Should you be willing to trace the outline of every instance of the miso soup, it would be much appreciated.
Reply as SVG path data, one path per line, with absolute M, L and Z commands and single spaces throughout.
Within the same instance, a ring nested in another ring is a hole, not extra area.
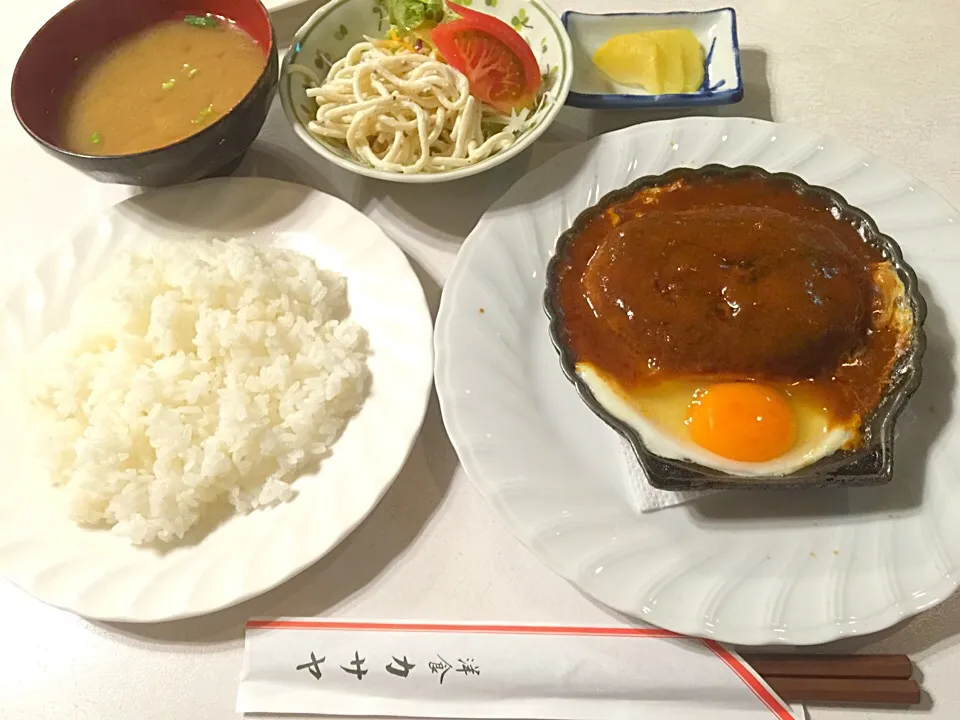
M 123 39 L 81 71 L 65 103 L 61 143 L 69 151 L 94 155 L 125 155 L 164 147 L 196 133 L 225 115 L 246 96 L 267 64 L 265 50 L 232 21 L 209 15 L 166 20 Z

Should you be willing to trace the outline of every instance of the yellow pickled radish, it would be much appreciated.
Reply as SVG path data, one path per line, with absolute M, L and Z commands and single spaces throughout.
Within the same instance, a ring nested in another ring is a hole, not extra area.
M 657 94 L 662 93 L 662 59 L 659 46 L 650 33 L 633 33 L 611 37 L 593 54 L 593 63 L 614 82 L 623 85 L 642 88 Z
M 594 64 L 614 82 L 626 86 L 642 88 L 653 94 L 694 92 L 702 85 L 704 74 L 704 56 L 702 47 L 691 31 L 684 29 L 673 29 L 624 34 L 612 37 L 597 50 L 593 57 Z
M 684 29 L 679 30 L 663 31 L 665 35 L 670 34 L 679 47 L 683 59 L 684 77 L 682 92 L 695 92 L 700 88 L 704 80 L 705 60 L 703 47 L 691 31 Z
M 663 33 L 658 33 L 654 39 L 660 51 L 662 75 L 662 93 L 672 94 L 685 92 L 685 85 L 684 56 L 679 44 L 673 36 Z

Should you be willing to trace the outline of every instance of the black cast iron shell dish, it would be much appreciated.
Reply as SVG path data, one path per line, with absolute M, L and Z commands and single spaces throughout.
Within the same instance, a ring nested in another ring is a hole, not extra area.
M 654 487 L 669 490 L 793 488 L 879 485 L 892 479 L 895 423 L 900 413 L 921 382 L 921 361 L 926 343 L 923 327 L 927 308 L 913 270 L 904 260 L 900 247 L 892 238 L 880 232 L 875 222 L 863 211 L 850 205 L 840 194 L 827 188 L 810 185 L 799 177 L 788 173 L 772 173 L 755 166 L 730 167 L 713 164 L 697 169 L 679 168 L 660 175 L 643 177 L 623 188 L 608 193 L 595 205 L 580 213 L 571 227 L 561 235 L 547 268 L 544 307 L 549 320 L 550 337 L 558 353 L 563 371 L 590 409 L 630 443 L 648 480 Z M 651 452 L 637 432 L 607 411 L 577 374 L 574 355 L 562 339 L 563 312 L 559 302 L 557 273 L 559 261 L 565 259 L 570 243 L 597 214 L 645 189 L 668 184 L 679 179 L 694 180 L 712 176 L 787 181 L 801 196 L 817 198 L 835 209 L 838 219 L 851 223 L 865 241 L 878 249 L 892 264 L 905 288 L 905 295 L 913 314 L 913 326 L 909 348 L 899 357 L 891 374 L 890 383 L 879 406 L 862 424 L 864 443 L 855 450 L 837 452 L 795 472 L 778 476 L 743 477 L 731 475 L 687 461 L 665 458 Z

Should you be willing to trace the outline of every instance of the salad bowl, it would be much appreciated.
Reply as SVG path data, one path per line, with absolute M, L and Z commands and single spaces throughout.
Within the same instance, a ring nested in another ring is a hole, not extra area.
M 281 66 L 280 97 L 285 116 L 299 139 L 320 157 L 357 174 L 384 180 L 405 183 L 432 183 L 449 181 L 477 174 L 501 164 L 522 152 L 536 141 L 555 119 L 566 100 L 573 77 L 572 49 L 569 37 L 558 15 L 543 0 L 465 0 L 462 4 L 470 9 L 490 15 L 510 25 L 531 47 L 541 70 L 544 96 L 527 119 L 527 127 L 513 145 L 474 164 L 442 172 L 405 174 L 377 169 L 358 161 L 341 145 L 317 138 L 308 131 L 307 124 L 316 117 L 317 103 L 305 93 L 312 83 L 306 75 L 291 70 L 292 66 L 306 67 L 322 79 L 333 64 L 344 56 L 351 47 L 367 38 L 385 38 L 391 27 L 391 13 L 420 12 L 429 4 L 414 0 L 332 0 L 313 14 L 297 32 Z

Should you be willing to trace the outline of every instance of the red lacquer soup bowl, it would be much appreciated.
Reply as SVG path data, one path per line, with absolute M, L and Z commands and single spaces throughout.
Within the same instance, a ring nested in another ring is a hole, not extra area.
M 22 52 L 13 75 L 11 94 L 13 107 L 20 124 L 46 151 L 102 182 L 149 186 L 162 186 L 191 181 L 216 174 L 221 174 L 236 166 L 261 130 L 278 84 L 278 50 L 268 12 L 259 0 L 75 0 L 50 19 L 33 37 Z M 78 75 L 90 60 L 99 56 L 121 40 L 158 23 L 187 16 L 219 16 L 231 20 L 257 43 L 264 53 L 264 68 L 243 98 L 222 117 L 185 138 L 156 149 L 124 155 L 94 155 L 68 150 L 63 146 L 62 133 L 65 104 Z

